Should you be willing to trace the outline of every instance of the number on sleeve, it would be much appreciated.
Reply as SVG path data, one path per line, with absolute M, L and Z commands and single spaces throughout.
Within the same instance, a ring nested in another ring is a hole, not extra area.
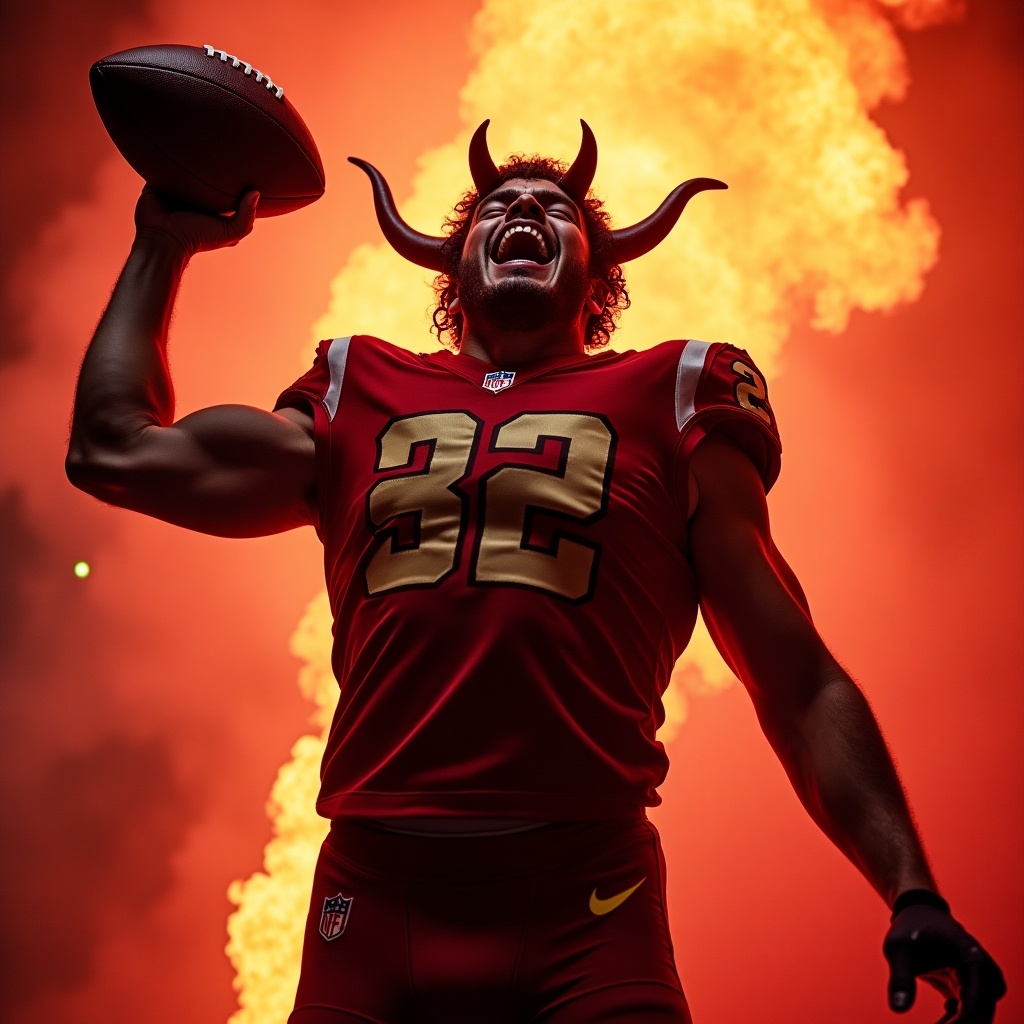
M 767 409 L 767 390 L 764 380 L 757 371 L 744 362 L 737 360 L 732 363 L 731 368 L 740 378 L 735 385 L 735 396 L 738 404 L 743 408 L 755 414 L 768 425 L 771 426 L 771 416 Z

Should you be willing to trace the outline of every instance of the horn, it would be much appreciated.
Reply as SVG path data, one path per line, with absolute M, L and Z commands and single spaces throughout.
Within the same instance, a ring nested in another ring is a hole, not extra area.
M 382 174 L 372 165 L 361 159 L 349 156 L 349 161 L 363 170 L 370 179 L 373 191 L 375 208 L 379 224 L 386 239 L 399 254 L 411 262 L 428 269 L 440 272 L 444 269 L 443 264 L 442 249 L 445 239 L 418 232 L 405 223 L 398 212 L 390 189 Z
M 585 198 L 595 175 L 598 156 L 596 139 L 588 124 L 581 119 L 581 123 L 583 135 L 579 152 L 573 163 L 557 183 L 579 206 Z
M 468 158 L 472 177 L 479 197 L 482 198 L 494 190 L 500 183 L 500 174 L 489 152 L 486 137 L 489 119 L 485 119 L 478 127 L 470 141 Z
M 686 181 L 673 190 L 656 211 L 642 221 L 630 227 L 612 231 L 612 263 L 619 264 L 632 260 L 647 253 L 659 244 L 675 225 L 688 202 L 694 195 L 705 190 L 728 189 L 727 185 L 719 180 L 708 178 L 694 178 Z

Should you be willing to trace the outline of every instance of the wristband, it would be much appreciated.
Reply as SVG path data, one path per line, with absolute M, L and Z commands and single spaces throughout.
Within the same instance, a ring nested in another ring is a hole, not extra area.
M 933 891 L 926 889 L 911 889 L 903 892 L 894 901 L 890 920 L 893 921 L 900 912 L 910 906 L 917 905 L 927 905 L 943 911 L 950 915 L 950 907 L 947 901 Z

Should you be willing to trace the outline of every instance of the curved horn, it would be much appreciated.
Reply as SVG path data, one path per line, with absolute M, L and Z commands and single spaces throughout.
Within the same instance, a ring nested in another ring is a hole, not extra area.
M 581 119 L 581 123 L 583 135 L 579 152 L 573 163 L 557 183 L 578 205 L 582 203 L 586 196 L 594 177 L 598 156 L 596 139 L 588 124 Z
M 445 239 L 418 232 L 405 223 L 398 212 L 390 189 L 382 174 L 372 165 L 361 159 L 349 156 L 349 161 L 363 170 L 370 179 L 373 190 L 375 208 L 379 224 L 386 239 L 397 252 L 407 260 L 425 268 L 439 272 L 443 270 L 442 249 Z
M 673 190 L 656 211 L 642 221 L 630 227 L 612 231 L 613 249 L 613 263 L 620 264 L 644 255 L 658 245 L 675 225 L 689 200 L 699 192 L 711 189 L 728 189 L 727 185 L 719 180 L 708 178 L 694 178 L 686 181 Z
M 482 198 L 494 190 L 500 183 L 500 177 L 498 169 L 489 152 L 486 137 L 489 119 L 485 119 L 478 127 L 470 141 L 468 158 L 472 177 L 479 197 Z

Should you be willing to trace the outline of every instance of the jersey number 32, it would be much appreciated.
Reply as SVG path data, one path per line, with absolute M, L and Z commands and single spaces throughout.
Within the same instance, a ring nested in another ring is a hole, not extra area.
M 586 526 L 606 513 L 616 434 L 604 417 L 582 412 L 523 412 L 492 429 L 488 452 L 507 456 L 478 480 L 477 525 L 468 576 L 471 586 L 518 586 L 541 590 L 571 601 L 584 601 L 592 594 L 601 547 L 586 537 Z M 367 495 L 366 515 L 378 544 L 364 566 L 367 594 L 374 596 L 405 588 L 435 586 L 458 569 L 469 526 L 471 502 L 460 486 L 472 474 L 484 424 L 468 411 L 458 410 L 423 413 L 392 420 L 378 438 L 375 472 L 391 474 L 374 484 Z M 544 541 L 532 539 L 537 515 L 550 517 L 553 524 Z M 541 468 L 535 459 L 552 443 L 558 446 L 557 464 Z M 517 455 L 533 454 L 531 461 L 517 460 Z

